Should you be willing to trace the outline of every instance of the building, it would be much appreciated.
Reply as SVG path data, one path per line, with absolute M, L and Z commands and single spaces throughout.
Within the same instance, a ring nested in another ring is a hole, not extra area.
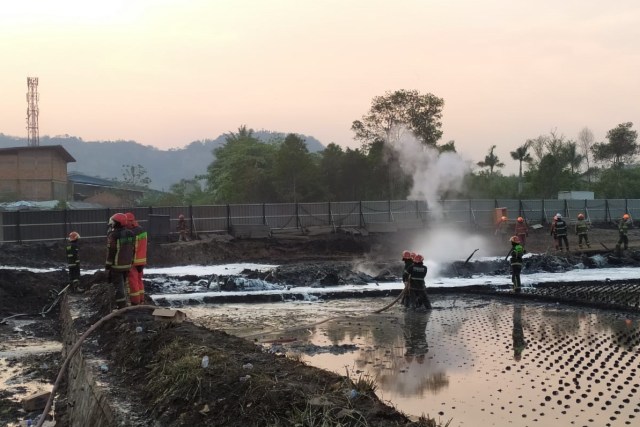
M 110 180 L 91 176 L 71 171 L 68 175 L 70 201 L 80 201 L 113 208 L 125 206 L 134 206 L 145 194 L 145 190 L 138 188 L 125 187 L 120 183 L 114 180 Z
M 594 200 L 594 192 L 588 191 L 558 191 L 558 199 L 563 200 Z
M 57 200 L 68 201 L 67 164 L 76 161 L 61 145 L 54 146 L 31 146 L 4 148 L 0 148 L 0 198 L 6 200 L 30 200 L 34 201 Z

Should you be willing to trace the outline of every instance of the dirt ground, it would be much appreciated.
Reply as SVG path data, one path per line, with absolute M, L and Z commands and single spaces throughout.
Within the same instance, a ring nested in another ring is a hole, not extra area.
M 340 376 L 308 366 L 298 361 L 268 353 L 250 342 L 219 331 L 210 331 L 188 322 L 175 326 L 159 326 L 146 311 L 111 320 L 100 330 L 97 344 L 86 349 L 108 360 L 111 366 L 107 380 L 125 393 L 144 410 L 145 416 L 140 425 L 180 426 L 185 425 L 270 425 L 274 426 L 313 425 L 397 426 L 414 425 L 429 426 L 437 424 L 426 418 L 411 420 L 377 398 L 375 394 L 375 382 L 368 378 Z M 228 236 L 205 236 L 199 241 L 150 244 L 149 259 L 154 267 L 196 264 L 215 264 L 233 262 L 258 262 L 303 264 L 319 261 L 338 263 L 364 257 L 387 262 L 398 261 L 413 232 L 363 236 L 340 233 L 315 237 L 301 236 L 255 240 L 232 239 Z M 24 313 L 39 319 L 27 332 L 35 336 L 59 337 L 56 310 L 43 317 L 38 313 L 50 300 L 51 291 L 60 290 L 66 282 L 63 242 L 22 245 L 1 245 L 0 265 L 57 268 L 53 273 L 35 273 L 17 270 L 0 269 L 0 318 Z M 104 272 L 82 276 L 83 285 L 91 289 L 79 297 L 96 307 L 93 317 L 79 320 L 82 331 L 100 317 L 109 313 L 113 305 L 113 290 L 106 282 Z M 101 269 L 104 264 L 104 242 L 82 242 L 81 251 L 82 268 Z M 591 229 L 592 251 L 614 248 L 618 232 L 613 226 Z M 528 252 L 553 252 L 553 243 L 547 229 L 531 231 L 527 244 Z M 0 423 L 25 415 L 10 397 L 0 392 Z M 489 232 L 486 237 L 493 253 L 502 254 L 509 250 L 508 236 L 496 236 Z M 13 333 L 8 325 L 0 325 L 0 336 L 5 337 Z M 640 232 L 632 230 L 629 237 L 632 244 L 639 240 Z M 57 426 L 68 425 L 63 407 Z M 52 367 L 43 377 L 51 381 L 57 373 Z M 208 356 L 208 368 L 202 368 L 203 356 Z M 576 237 L 570 235 L 571 244 L 575 249 Z M 41 366 L 40 360 L 34 360 L 34 366 Z M 63 392 L 59 402 L 66 402 Z M 473 249 L 464 247 L 465 254 Z

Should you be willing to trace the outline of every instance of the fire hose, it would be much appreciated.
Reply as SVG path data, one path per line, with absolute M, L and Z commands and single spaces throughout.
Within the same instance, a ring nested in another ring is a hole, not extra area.
M 46 415 L 50 410 L 53 403 L 54 397 L 66 370 L 72 358 L 79 349 L 86 338 L 99 327 L 107 321 L 124 313 L 129 311 L 145 309 L 150 310 L 154 310 L 158 308 L 157 306 L 145 305 L 136 305 L 127 307 L 114 311 L 98 320 L 82 334 L 70 350 L 61 367 L 52 389 L 50 396 L 37 424 L 36 427 L 42 427 L 46 419 Z

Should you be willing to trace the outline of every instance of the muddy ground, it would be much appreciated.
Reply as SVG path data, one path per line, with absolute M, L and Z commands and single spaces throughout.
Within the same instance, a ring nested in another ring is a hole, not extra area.
M 298 361 L 264 352 L 252 343 L 219 331 L 212 332 L 188 322 L 176 327 L 159 327 L 146 312 L 115 319 L 100 330 L 98 342 L 88 350 L 110 361 L 108 380 L 133 399 L 144 414 L 138 425 L 318 425 L 323 421 L 328 424 L 384 426 L 409 425 L 435 425 L 426 419 L 412 421 L 378 399 L 374 392 L 375 384 L 366 378 L 346 378 L 307 366 Z M 394 276 L 400 272 L 399 255 L 413 235 L 407 232 L 364 236 L 341 233 L 315 237 L 301 236 L 255 240 L 234 239 L 228 236 L 205 236 L 200 240 L 190 242 L 150 244 L 149 263 L 154 267 L 196 264 L 215 264 L 235 262 L 264 262 L 282 264 L 279 280 L 292 283 L 323 279 L 338 285 L 355 260 L 367 259 L 379 274 Z M 37 321 L 16 333 L 9 322 L 0 326 L 0 337 L 11 337 L 17 333 L 28 339 L 59 337 L 56 308 L 43 317 L 40 312 L 50 300 L 52 291 L 60 290 L 66 282 L 63 242 L 1 245 L 0 265 L 55 268 L 53 273 L 32 273 L 27 271 L 0 269 L 0 319 L 16 314 L 26 314 Z M 103 272 L 82 276 L 83 285 L 91 289 L 77 298 L 93 304 L 92 317 L 78 320 L 80 329 L 84 330 L 94 321 L 112 310 L 113 292 Z M 609 226 L 591 231 L 592 251 L 601 251 L 623 263 L 636 265 L 636 251 L 629 251 L 625 257 L 616 257 L 604 250 L 615 246 L 617 231 Z M 104 264 L 104 242 L 82 242 L 81 251 L 82 266 L 86 269 L 101 269 Z M 0 392 L 0 422 L 4 424 L 35 414 L 27 414 L 20 410 L 20 404 L 5 392 Z M 55 357 L 48 355 L 47 369 L 42 369 L 42 359 L 22 360 L 28 370 L 50 382 L 57 375 Z M 527 246 L 530 252 L 553 253 L 552 243 L 546 229 L 531 232 Z M 509 247 L 502 237 L 489 234 L 487 240 L 493 254 L 504 254 Z M 464 247 L 458 266 L 450 269 L 452 275 L 473 274 L 463 259 L 474 250 Z M 57 426 L 66 426 L 64 391 L 59 397 Z M 201 368 L 201 360 L 204 355 L 209 356 L 209 368 Z M 568 258 L 584 259 L 584 253 L 571 253 Z M 633 229 L 630 239 L 632 243 L 639 238 Z M 138 333 L 135 326 L 154 333 Z

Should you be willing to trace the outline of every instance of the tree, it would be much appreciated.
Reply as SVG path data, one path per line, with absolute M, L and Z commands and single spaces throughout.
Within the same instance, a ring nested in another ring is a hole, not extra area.
M 564 147 L 564 153 L 563 153 L 568 164 L 572 175 L 579 173 L 580 168 L 584 160 L 583 155 L 579 154 L 577 148 L 576 142 L 568 141 Z
M 334 143 L 330 143 L 320 154 L 319 169 L 319 176 L 321 181 L 324 185 L 328 199 L 338 201 L 347 199 L 344 189 L 345 189 L 344 171 L 342 166 L 344 162 L 345 154 L 341 147 Z
M 357 120 L 352 123 L 352 129 L 355 133 L 355 139 L 362 141 L 363 145 L 368 146 L 376 141 L 381 140 L 392 146 L 397 146 L 400 142 L 403 134 L 407 129 L 424 144 L 435 147 L 442 134 L 441 128 L 442 108 L 445 101 L 431 94 L 421 94 L 416 90 L 398 90 L 394 92 L 388 92 L 383 96 L 374 97 L 369 112 L 363 116 L 361 120 Z
M 366 155 L 362 150 L 358 149 L 353 150 L 348 147 L 345 153 L 342 168 L 344 172 L 343 177 L 343 183 L 346 197 L 346 200 L 362 200 L 368 198 L 368 184 L 370 181 L 370 173 L 368 160 Z
M 595 139 L 592 132 L 589 128 L 585 127 L 578 133 L 578 143 L 581 149 L 583 158 L 586 163 L 586 174 L 588 182 L 591 183 L 591 164 L 590 162 L 591 156 L 590 156 Z
M 143 187 L 148 188 L 151 182 L 150 178 L 147 176 L 147 172 L 145 167 L 139 164 L 137 165 L 122 165 L 122 182 L 126 185 L 132 187 Z
M 274 166 L 273 175 L 275 187 L 280 196 L 280 201 L 291 202 L 318 200 L 321 193 L 318 181 L 318 171 L 317 167 L 309 153 L 304 140 L 296 134 L 288 134 L 277 150 L 274 156 Z
M 484 169 L 485 167 L 489 169 L 489 175 L 493 175 L 495 168 L 500 168 L 504 167 L 504 163 L 500 162 L 498 156 L 493 153 L 497 145 L 493 145 L 490 149 L 488 154 L 483 161 L 478 162 L 477 165 Z
M 206 190 L 215 202 L 232 203 L 270 202 L 278 199 L 272 183 L 272 172 L 276 147 L 272 144 L 263 143 L 252 135 L 254 131 L 243 126 L 237 132 L 226 135 L 226 144 L 214 150 L 216 159 L 208 166 L 206 177 Z
M 411 182 L 411 177 L 405 173 L 400 161 L 400 154 L 397 149 L 379 140 L 371 145 L 367 153 L 368 170 L 369 180 L 368 179 L 369 196 L 378 199 L 394 200 L 395 199 L 404 199 L 408 195 Z
M 563 135 L 558 135 L 555 131 L 551 131 L 549 135 L 543 135 L 528 141 L 535 157 L 529 162 L 530 166 L 525 178 L 529 182 L 532 195 L 536 197 L 556 197 L 558 192 L 564 189 L 580 189 L 581 184 L 578 171 L 583 157 L 576 152 L 576 143 L 572 141 L 567 141 Z
M 633 123 L 627 122 L 618 125 L 616 128 L 609 130 L 606 136 L 610 143 L 597 143 L 593 145 L 592 149 L 595 161 L 610 162 L 615 167 L 619 167 L 631 162 L 638 150 L 637 137 L 637 131 L 631 129 Z
M 522 169 L 522 162 L 530 162 L 532 159 L 528 152 L 530 145 L 530 141 L 526 141 L 523 145 L 519 147 L 514 151 L 510 152 L 511 158 L 519 162 L 518 188 L 518 195 L 522 194 L 522 176 L 523 178 Z

